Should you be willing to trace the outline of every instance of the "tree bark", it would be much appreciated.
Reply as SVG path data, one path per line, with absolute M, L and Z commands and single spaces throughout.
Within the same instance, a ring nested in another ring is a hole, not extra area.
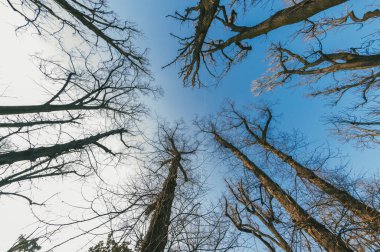
M 31 148 L 26 150 L 20 151 L 14 151 L 2 154 L 0 154 L 0 165 L 12 164 L 19 161 L 23 161 L 27 160 L 34 161 L 39 158 L 44 157 L 54 157 L 68 152 L 68 151 L 81 149 L 87 145 L 94 144 L 101 139 L 112 135 L 119 134 L 126 132 L 126 129 L 118 129 L 99 134 L 86 138 L 78 140 L 74 140 L 63 144 L 58 144 L 48 147 L 43 147 Z
M 165 248 L 168 238 L 168 230 L 170 223 L 170 219 L 172 206 L 175 195 L 175 190 L 177 185 L 177 181 L 176 183 L 181 158 L 179 154 L 172 159 L 169 169 L 169 173 L 164 182 L 162 190 L 158 197 L 153 215 L 147 232 L 144 238 L 142 245 L 141 252 L 163 252 Z
M 347 192 L 338 188 L 332 184 L 317 175 L 310 169 L 302 165 L 290 156 L 281 151 L 277 149 L 267 141 L 265 137 L 260 137 L 249 127 L 248 123 L 245 118 L 241 117 L 244 125 L 249 134 L 253 137 L 260 146 L 271 153 L 275 155 L 288 164 L 297 172 L 297 176 L 308 181 L 310 183 L 314 185 L 321 190 L 337 200 L 345 207 L 351 211 L 362 220 L 371 224 L 376 228 L 374 229 L 380 229 L 380 213 L 374 209 L 355 198 Z
M 262 170 L 257 166 L 245 155 L 233 145 L 224 139 L 215 131 L 213 131 L 214 139 L 223 147 L 230 151 L 242 162 L 245 167 L 253 173 L 267 190 L 285 209 L 289 214 L 297 226 L 301 227 L 307 233 L 319 244 L 329 252 L 352 251 L 343 241 L 315 219 L 308 213 L 289 195 Z
M 107 107 L 103 105 L 93 105 L 71 104 L 53 105 L 49 104 L 47 105 L 43 104 L 45 105 L 36 105 L 14 106 L 0 106 L 0 115 L 14 115 L 27 114 L 36 113 L 51 112 L 60 111 L 81 110 L 92 110 L 107 109 Z
M 290 156 L 277 149 L 268 143 L 266 142 L 259 142 L 262 147 L 274 154 L 287 163 L 296 171 L 298 176 L 306 180 L 337 200 L 345 207 L 351 211 L 362 220 L 371 224 L 378 230 L 380 227 L 380 213 L 374 209 L 355 198 L 347 192 L 336 187 L 330 183 L 316 175 L 312 170 L 302 165 L 295 160 Z

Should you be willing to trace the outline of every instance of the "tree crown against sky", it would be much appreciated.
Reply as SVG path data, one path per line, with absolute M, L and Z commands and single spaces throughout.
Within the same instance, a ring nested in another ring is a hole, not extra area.
M 3 175 L 0 183 L 2 195 L 18 196 L 28 200 L 31 205 L 37 202 L 17 192 L 14 187 L 42 178 L 69 175 L 84 177 L 96 170 L 96 163 L 101 167 L 102 152 L 114 157 L 114 163 L 122 156 L 124 151 L 114 150 L 100 142 L 111 136 L 117 136 L 125 149 L 131 148 L 127 136 L 132 137 L 136 122 L 148 111 L 138 96 L 157 93 L 157 89 L 150 85 L 148 63 L 143 54 L 134 49 L 132 41 L 138 32 L 131 24 L 118 20 L 102 1 L 95 2 L 59 1 L 50 2 L 42 1 L 6 1 L 7 7 L 25 19 L 25 23 L 17 27 L 16 32 L 35 32 L 50 42 L 56 43 L 58 54 L 62 57 L 55 59 L 37 55 L 33 58 L 46 82 L 42 82 L 50 96 L 39 104 L 6 106 L 1 106 L 2 121 L 1 126 L 2 133 L 1 143 L 2 147 L 0 160 Z M 72 32 L 80 48 L 70 47 L 66 40 L 67 32 Z M 98 128 L 92 125 L 95 121 L 99 121 Z M 40 137 L 47 134 L 51 137 Z M 87 158 L 89 163 L 82 162 Z
M 138 30 L 129 22 L 119 20 L 103 1 L 4 1 L 1 6 L 15 15 L 16 34 L 21 36 L 30 35 L 53 46 L 52 55 L 40 54 L 32 56 L 36 66 L 35 71 L 40 71 L 40 79 L 35 80 L 48 95 L 34 98 L 34 104 L 24 104 L 20 100 L 14 105 L 5 103 L 0 106 L 1 122 L 0 193 L 2 200 L 9 198 L 25 200 L 31 207 L 40 206 L 42 210 L 49 205 L 49 198 L 54 197 L 54 191 L 46 199 L 46 194 L 39 198 L 34 196 L 34 192 L 47 183 L 61 179 L 76 179 L 85 183 L 88 177 L 99 175 L 107 167 L 115 167 L 133 151 L 139 148 L 133 139 L 138 131 L 137 124 L 147 115 L 147 109 L 140 96 L 159 94 L 159 89 L 151 85 L 151 78 L 148 68 L 149 64 L 142 50 L 135 48 L 133 40 L 138 34 Z M 47 238 L 49 231 L 44 234 L 38 234 L 35 240 L 42 237 Z M 41 223 L 49 224 L 47 219 L 40 219 Z M 21 24 L 17 24 L 17 17 L 23 19 Z
M 52 88 L 50 97 L 38 105 L 4 106 L 0 110 L 4 119 L 1 123 L 6 132 L 1 164 L 12 174 L 6 174 L 0 185 L 4 187 L 3 196 L 17 196 L 26 199 L 32 204 L 40 203 L 23 194 L 22 182 L 54 176 L 78 175 L 85 178 L 92 174 L 100 176 L 103 166 L 130 168 L 123 161 L 140 151 L 143 145 L 139 136 L 144 135 L 146 127 L 135 127 L 146 113 L 141 94 L 157 93 L 158 89 L 152 86 L 147 56 L 131 38 L 140 34 L 134 24 L 122 21 L 111 11 L 116 4 L 107 6 L 104 1 L 10 1 L 6 2 L 13 12 L 25 18 L 27 23 L 17 31 L 22 32 L 25 28 L 55 42 L 65 59 L 58 61 L 54 58 L 34 57 L 41 71 L 48 81 L 59 85 Z M 175 194 L 163 193 L 166 184 L 173 184 L 166 173 L 153 173 L 148 176 L 155 189 L 148 193 L 147 201 L 130 208 L 118 202 L 117 198 L 125 199 L 131 191 L 107 191 L 107 187 L 97 196 L 105 205 L 88 209 L 104 220 L 103 227 L 124 232 L 120 237 L 136 245 L 137 250 L 155 240 L 143 238 L 150 228 L 154 229 L 155 217 L 166 223 L 172 209 L 178 222 L 170 223 L 161 242 L 168 238 L 165 248 L 202 249 L 236 249 L 234 231 L 255 232 L 247 240 L 259 241 L 270 250 L 281 248 L 285 250 L 304 248 L 348 251 L 364 246 L 376 248 L 376 225 L 368 227 L 366 223 L 376 221 L 376 187 L 364 178 L 355 183 L 346 183 L 337 169 L 333 176 L 318 167 L 324 161 L 311 158 L 307 163 L 288 153 L 286 144 L 278 144 L 282 139 L 291 145 L 294 139 L 273 135 L 270 127 L 271 110 L 263 110 L 259 117 L 265 123 L 249 122 L 256 131 L 244 136 L 244 127 L 235 135 L 231 132 L 245 124 L 241 113 L 224 114 L 227 128 L 214 132 L 221 138 L 216 142 L 234 152 L 222 151 L 221 159 L 229 159 L 238 153 L 238 158 L 230 169 L 235 177 L 244 176 L 236 183 L 226 182 L 227 197 L 222 198 L 218 209 L 226 216 L 211 216 L 198 212 L 198 205 L 179 187 L 175 188 L 177 204 L 157 204 L 161 201 L 172 201 L 174 197 L 162 197 L 157 202 L 153 199 Z M 254 42 L 267 33 L 270 41 L 263 42 L 262 46 L 281 41 L 272 46 L 270 56 L 274 61 L 273 69 L 253 83 L 253 90 L 258 93 L 288 83 L 299 75 L 307 76 L 308 85 L 320 80 L 312 96 L 333 95 L 339 99 L 351 91 L 362 100 L 350 107 L 354 110 L 376 103 L 377 70 L 376 41 L 364 44 L 363 48 L 327 49 L 323 36 L 339 31 L 344 27 L 372 27 L 370 22 L 375 22 L 379 12 L 368 3 L 367 11 L 358 14 L 358 3 L 353 4 L 353 10 L 344 11 L 342 3 L 351 1 L 308 1 L 268 3 L 263 1 L 202 1 L 184 2 L 173 16 L 182 21 L 186 20 L 195 24 L 176 35 L 182 45 L 177 60 L 180 73 L 188 84 L 202 86 L 201 74 L 213 69 L 205 67 L 215 65 L 218 71 L 221 62 L 227 63 L 222 70 L 226 80 L 248 74 L 237 62 L 250 63 L 250 55 L 259 47 Z M 377 144 L 376 121 L 368 116 L 377 114 L 376 107 L 367 114 L 338 114 L 328 119 L 336 126 L 335 131 L 345 139 L 356 139 L 365 146 Z M 138 228 L 127 227 L 122 219 L 127 209 L 132 213 L 152 213 L 136 221 Z M 314 47 L 305 51 L 298 41 L 289 49 L 288 36 L 296 31 L 296 36 Z M 336 79 L 334 84 L 319 88 L 320 82 L 348 74 L 349 80 Z M 183 166 L 168 165 L 177 168 L 183 182 L 189 182 Z M 154 11 L 160 13 L 153 5 L 136 4 L 143 7 L 139 13 Z M 178 207 L 179 202 L 194 211 L 185 212 L 195 219 L 179 218 L 187 208 Z M 171 106 L 192 108 L 199 101 L 186 105 L 182 100 L 178 105 L 173 99 Z M 275 170 L 284 176 L 275 176 L 271 181 L 265 173 Z M 167 141 L 163 141 L 161 153 L 171 152 L 173 148 L 166 148 Z M 244 166 L 253 173 L 248 175 L 235 168 Z M 281 39 L 272 39 L 271 34 L 282 30 Z M 226 228 L 233 233 L 223 244 Z M 213 101 L 212 93 L 219 91 L 211 90 L 205 100 Z M 67 42 L 67 33 L 74 34 L 75 40 Z M 246 150 L 252 145 L 259 155 Z M 195 36 L 179 38 L 188 31 Z M 121 11 L 118 16 L 134 16 Z M 250 19 L 255 12 L 259 21 Z M 305 198 L 304 190 L 314 197 Z M 103 247 L 104 243 L 99 243 L 98 249 L 110 249 Z M 157 210 L 164 206 L 166 215 Z M 283 233 L 287 228 L 293 232 L 288 235 Z M 246 184 L 247 179 L 253 183 L 252 188 Z M 191 113 L 184 113 L 184 118 L 189 119 Z M 169 168 L 164 160 L 160 167 Z M 342 10 L 341 16 L 331 10 Z M 167 55 L 159 61 L 164 65 Z M 241 93 L 242 103 L 248 101 Z M 241 120 L 237 123 L 232 119 L 236 116 Z M 49 134 L 48 140 L 39 136 Z M 243 109 L 251 115 L 252 109 Z M 229 97 L 230 93 L 226 92 L 222 96 Z M 45 27 L 47 19 L 52 23 Z M 169 9 L 168 4 L 159 5 Z M 249 241 L 245 246 L 254 246 Z M 226 225 L 226 219 L 233 229 Z M 152 71 L 158 75 L 162 72 Z M 293 178 L 295 186 L 290 183 Z
M 174 60 L 169 65 L 179 63 L 179 74 L 185 86 L 202 87 L 211 84 L 213 78 L 218 80 L 228 75 L 228 71 L 246 61 L 254 65 L 249 56 L 269 44 L 268 57 L 270 63 L 265 74 L 252 80 L 252 93 L 258 95 L 289 83 L 300 86 L 309 86 L 308 95 L 314 97 L 328 97 L 335 104 L 348 104 L 345 108 L 353 113 L 338 113 L 328 119 L 340 139 L 355 142 L 362 146 L 370 146 L 378 143 L 378 101 L 377 94 L 379 79 L 378 33 L 377 24 L 380 13 L 375 2 L 340 1 L 210 1 L 205 0 L 189 5 L 181 11 L 176 11 L 171 17 L 179 22 L 194 24 L 187 35 L 173 35 L 178 41 L 180 48 Z M 336 34 L 342 34 L 342 39 L 337 39 Z M 355 33 L 355 38 L 349 36 Z M 263 37 L 267 38 L 262 44 Z

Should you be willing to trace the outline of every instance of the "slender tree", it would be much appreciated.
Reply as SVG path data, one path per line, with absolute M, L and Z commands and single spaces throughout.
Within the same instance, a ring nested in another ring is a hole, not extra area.
M 345 190 L 339 188 L 325 179 L 317 175 L 312 169 L 305 166 L 269 142 L 267 135 L 271 126 L 270 124 L 272 120 L 272 111 L 268 108 L 263 108 L 263 115 L 266 119 L 262 125 L 256 121 L 249 120 L 246 116 L 236 110 L 234 106 L 231 103 L 230 115 L 225 115 L 231 118 L 233 115 L 236 119 L 236 125 L 241 125 L 249 136 L 250 138 L 250 144 L 258 145 L 266 151 L 276 156 L 295 170 L 297 176 L 307 181 L 328 195 L 340 202 L 343 206 L 351 211 L 365 222 L 369 223 L 377 231 L 380 227 L 380 213 L 375 209 L 369 206 L 363 202 L 357 199 Z
M 259 167 L 235 146 L 221 135 L 217 130 L 215 125 L 211 123 L 210 125 L 202 128 L 203 132 L 210 134 L 218 145 L 227 150 L 240 161 L 246 169 L 253 173 L 267 191 L 281 204 L 291 217 L 295 224 L 297 226 L 301 228 L 321 246 L 328 251 L 353 251 L 340 237 L 330 231 L 327 227 L 322 224 L 312 216 L 292 198 L 289 194 L 285 192 L 283 188 L 272 179 Z
M 245 175 L 244 182 L 242 178 L 235 186 L 228 182 L 227 185 L 228 191 L 232 199 L 228 200 L 225 196 L 225 214 L 239 231 L 252 235 L 262 242 L 269 251 L 276 251 L 277 246 L 286 252 L 293 251 L 291 245 L 279 229 L 278 224 L 282 222 L 281 213 L 276 211 L 274 199 L 272 195 L 259 185 L 252 186 L 253 182 L 246 178 L 249 175 Z M 287 231 L 289 234 L 289 226 Z M 249 184 L 245 183 L 249 181 Z
M 77 35 L 80 39 L 91 47 L 95 47 L 101 51 L 122 56 L 136 72 L 148 73 L 147 60 L 143 52 L 138 52 L 135 47 L 133 39 L 139 32 L 133 23 L 128 22 L 124 20 L 120 20 L 114 12 L 108 8 L 107 2 L 103 0 L 88 1 L 78 0 L 56 0 L 52 1 L 40 0 L 35 1 L 27 0 L 7 0 L 2 2 L 17 14 L 21 16 L 25 19 L 25 23 L 16 29 L 19 31 L 31 28 L 39 34 L 45 37 L 62 40 L 65 31 L 70 31 Z
M 148 63 L 143 54 L 134 49 L 133 40 L 139 31 L 132 24 L 120 20 L 106 5 L 104 1 L 17 1 L 4 1 L 4 5 L 25 19 L 26 23 L 17 28 L 17 32 L 36 32 L 50 42 L 57 42 L 58 58 L 50 59 L 34 55 L 33 59 L 37 65 L 43 79 L 38 81 L 50 95 L 46 100 L 37 99 L 36 104 L 0 105 L 0 192 L 0 196 L 16 196 L 26 199 L 31 204 L 38 203 L 21 192 L 24 186 L 35 181 L 52 177 L 72 175 L 83 177 L 97 171 L 107 157 L 115 164 L 133 145 L 130 139 L 136 130 L 136 124 L 147 111 L 140 99 L 140 95 L 153 94 L 159 90 L 150 85 Z M 81 49 L 72 48 L 65 40 L 65 33 L 70 29 L 81 44 Z M 108 146 L 108 142 L 119 139 L 116 149 Z
M 136 230 L 131 230 L 128 234 L 136 239 L 136 250 L 141 251 L 229 251 L 239 246 L 239 242 L 236 234 L 230 230 L 229 224 L 224 220 L 216 207 L 211 207 L 203 202 L 205 190 L 203 180 L 200 171 L 201 167 L 196 166 L 196 161 L 199 150 L 199 143 L 194 137 L 190 138 L 188 134 L 184 134 L 185 130 L 182 123 L 178 123 L 171 127 L 165 124 L 161 124 L 156 137 L 148 141 L 152 147 L 145 157 L 142 174 L 138 180 L 132 184 L 132 188 L 125 193 L 127 197 L 139 199 L 131 215 L 137 218 L 129 219 L 126 226 L 133 226 Z M 133 223 L 141 223 L 141 230 L 139 225 Z

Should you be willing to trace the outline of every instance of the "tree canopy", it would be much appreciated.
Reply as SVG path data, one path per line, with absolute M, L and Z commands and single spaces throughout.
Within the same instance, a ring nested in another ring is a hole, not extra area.
M 21 99 L 22 89 L 11 103 L 5 88 L 0 101 L 0 206 L 11 199 L 22 202 L 29 207 L 34 223 L 20 231 L 6 251 L 63 251 L 73 243 L 77 251 L 106 252 L 223 251 L 376 251 L 380 248 L 380 185 L 378 176 L 367 170 L 368 163 L 377 168 L 375 153 L 379 147 L 379 82 L 380 78 L 379 25 L 380 10 L 374 1 L 322 0 L 273 1 L 251 0 L 206 0 L 160 3 L 160 7 L 169 8 L 165 25 L 159 18 L 153 3 L 122 3 L 127 6 L 142 5 L 145 13 L 119 10 L 115 2 L 103 0 L 0 0 L 0 8 L 14 16 L 15 36 L 26 37 L 39 41 L 42 45 L 29 57 L 37 77 L 22 85 L 36 84 L 42 91 L 28 103 Z M 304 135 L 299 124 L 320 113 L 306 103 L 307 99 L 322 100 L 324 115 L 317 126 L 329 131 L 325 136 L 313 131 L 311 137 Z M 220 93 L 219 89 L 229 85 L 238 93 L 240 76 L 254 76 L 246 92 L 251 94 L 250 98 L 233 101 L 229 92 Z M 348 161 L 335 147 L 347 147 L 373 155 L 361 165 L 351 166 Z M 162 73 L 169 74 L 176 70 L 180 79 L 175 79 L 177 86 L 192 87 L 181 91 L 163 82 Z M 195 118 L 188 114 L 176 114 L 178 107 L 187 107 L 189 112 L 195 104 L 205 110 Z M 175 93 L 168 109 L 161 96 L 163 89 Z M 202 97 L 187 105 L 178 92 L 193 92 L 188 97 Z M 291 92 L 306 94 L 299 104 L 287 97 Z M 183 25 L 171 33 L 168 40 L 161 40 L 164 29 Z M 305 108 L 303 114 L 280 108 L 291 105 Z M 219 109 L 215 111 L 214 96 L 225 98 Z M 45 44 L 53 47 L 53 51 L 38 52 Z M 274 105 L 271 95 L 285 99 Z M 148 13 L 150 19 L 143 22 L 141 16 Z M 146 35 L 141 27 L 152 26 Z M 7 78 L 18 80 L 18 76 L 10 74 Z M 160 71 L 155 65 L 159 55 Z M 16 220 L 18 214 L 16 210 L 11 217 Z M 10 46 L 9 50 L 16 51 L 16 46 Z

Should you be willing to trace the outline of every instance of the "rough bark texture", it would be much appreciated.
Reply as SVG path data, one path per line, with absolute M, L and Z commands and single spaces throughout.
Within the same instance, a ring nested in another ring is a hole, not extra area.
M 163 252 L 165 248 L 168 238 L 168 229 L 170 224 L 170 220 L 172 205 L 175 195 L 175 190 L 177 185 L 177 181 L 176 183 L 181 158 L 179 154 L 172 159 L 169 169 L 169 173 L 167 177 L 164 182 L 162 190 L 157 199 L 154 212 L 147 232 L 144 238 L 142 245 L 141 252 Z
M 297 226 L 303 229 L 319 244 L 329 252 L 348 251 L 353 251 L 341 239 L 331 232 L 323 225 L 320 223 L 309 214 L 289 195 L 265 173 L 251 161 L 233 145 L 221 137 L 216 131 L 212 132 L 216 141 L 223 147 L 230 151 L 242 162 L 245 167 L 253 173 L 267 190 L 285 209 L 289 214 Z
M 376 229 L 380 229 L 380 213 L 374 209 L 355 198 L 347 192 L 338 188 L 332 184 L 317 175 L 310 169 L 302 165 L 290 156 L 281 151 L 277 149 L 266 140 L 266 137 L 260 137 L 249 127 L 248 123 L 245 118 L 241 118 L 246 129 L 249 133 L 256 141 L 259 145 L 269 152 L 277 156 L 286 163 L 290 165 L 297 173 L 297 176 L 306 180 L 324 192 L 331 196 L 337 200 L 345 207 L 350 210 L 356 215 L 364 221 L 372 224 Z M 266 125 L 269 125 L 270 120 L 269 118 Z
M 219 0 L 201 0 L 196 8 L 199 9 L 199 16 L 195 31 L 194 37 L 192 43 L 187 45 L 184 51 L 188 51 L 187 55 L 182 55 L 191 59 L 180 74 L 184 76 L 185 81 L 186 80 L 191 77 L 191 83 L 195 83 L 200 66 L 201 62 L 202 52 L 202 48 L 206 39 L 206 36 L 213 21 L 217 11 L 218 10 Z
M 345 207 L 353 212 L 353 213 L 364 221 L 372 224 L 376 229 L 380 229 L 380 213 L 374 209 L 360 201 L 355 198 L 347 192 L 338 188 L 325 180 L 321 178 L 317 175 L 311 170 L 294 160 L 291 156 L 287 155 L 266 142 L 260 142 L 261 145 L 267 150 L 276 155 L 291 166 L 296 171 L 298 176 L 306 180 L 337 200 Z

